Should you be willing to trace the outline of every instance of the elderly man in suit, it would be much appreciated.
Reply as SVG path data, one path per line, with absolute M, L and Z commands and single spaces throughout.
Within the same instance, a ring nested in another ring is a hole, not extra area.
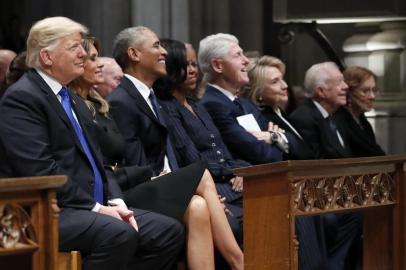
M 334 118 L 334 113 L 342 106 L 346 104 L 346 93 L 348 87 L 344 81 L 343 75 L 335 64 L 331 62 L 326 62 L 314 65 L 307 71 L 305 78 L 305 87 L 310 93 L 312 99 L 308 99 L 290 115 L 292 123 L 309 143 L 317 159 L 334 158 L 342 158 L 351 157 L 351 152 L 346 142 L 345 134 L 341 132 Z
M 59 247 L 61 251 L 80 250 L 83 256 L 83 270 L 126 269 L 131 266 L 135 269 L 170 269 L 182 245 L 183 235 L 183 228 L 178 222 L 167 217 L 143 210 L 129 210 L 122 199 L 121 191 L 115 180 L 110 180 L 103 169 L 101 152 L 96 142 L 91 114 L 84 102 L 65 86 L 84 72 L 84 60 L 87 55 L 82 46 L 82 35 L 87 32 L 86 27 L 65 17 L 51 17 L 39 21 L 31 28 L 27 41 L 27 66 L 31 69 L 7 91 L 0 104 L 0 176 L 13 177 L 44 175 L 68 175 L 68 182 L 57 191 L 58 204 L 61 209 L 59 227 Z
M 334 113 L 342 106 L 346 104 L 346 94 L 348 87 L 344 80 L 343 75 L 335 64 L 331 62 L 326 62 L 313 65 L 307 70 L 305 77 L 305 88 L 309 91 L 311 98 L 307 100 L 290 115 L 291 122 L 295 126 L 309 144 L 317 159 L 336 158 L 344 158 L 351 157 L 351 152 L 344 132 L 340 132 L 340 128 L 334 117 Z M 326 245 L 328 254 L 328 269 L 340 270 L 348 268 L 348 256 L 350 252 L 351 245 L 360 241 L 361 227 L 361 215 L 354 213 L 341 213 L 339 214 L 331 214 L 322 216 L 326 234 Z M 361 254 L 356 254 L 359 258 Z
M 0 97 L 2 96 L 4 89 L 5 91 L 6 78 L 6 74 L 9 66 L 12 61 L 16 56 L 16 53 L 13 51 L 5 49 L 0 49 Z
M 275 137 L 271 136 L 271 132 L 266 131 L 268 127 L 261 127 L 266 132 L 260 132 L 260 139 L 240 126 L 236 118 L 243 115 L 252 114 L 259 124 L 266 122 L 261 119 L 260 112 L 256 106 L 247 99 L 237 96 L 238 92 L 249 80 L 247 72 L 247 66 L 249 62 L 239 45 L 238 39 L 234 35 L 220 33 L 220 34 L 211 35 L 201 40 L 198 53 L 199 64 L 204 75 L 204 79 L 208 81 L 205 93 L 200 101 L 206 108 L 220 132 L 227 146 L 235 158 L 243 159 L 253 164 L 259 164 L 273 162 L 282 160 L 282 151 L 277 148 L 275 144 Z
M 4 83 L 5 82 L 5 78 L 8 67 L 12 61 L 16 56 L 16 53 L 13 51 L 6 49 L 0 49 L 0 83 Z
M 104 82 L 97 85 L 95 89 L 103 98 L 106 98 L 114 89 L 118 87 L 124 74 L 121 68 L 114 59 L 115 58 L 105 57 L 100 57 L 101 64 L 103 64 L 102 74 L 104 79 Z

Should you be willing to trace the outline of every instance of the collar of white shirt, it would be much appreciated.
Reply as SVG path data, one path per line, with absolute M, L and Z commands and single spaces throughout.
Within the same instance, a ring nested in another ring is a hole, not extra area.
M 318 109 L 322 115 L 324 119 L 328 117 L 329 115 L 329 113 L 323 108 L 321 104 L 314 100 L 312 100 L 315 105 Z
M 232 101 L 233 101 L 238 97 L 234 95 L 229 91 L 215 84 L 210 84 L 209 82 L 208 86 L 209 85 L 220 91 L 222 93 L 228 98 Z
M 36 69 L 36 70 L 41 77 L 41 79 L 42 77 L 48 86 L 49 86 L 56 96 L 58 96 L 60 89 L 61 91 L 62 86 L 60 83 L 53 78 L 51 77 L 47 74 L 39 69 Z
M 141 81 L 138 79 L 128 74 L 124 74 L 134 85 L 138 90 L 147 103 L 149 104 L 149 96 L 151 91 L 150 88 Z

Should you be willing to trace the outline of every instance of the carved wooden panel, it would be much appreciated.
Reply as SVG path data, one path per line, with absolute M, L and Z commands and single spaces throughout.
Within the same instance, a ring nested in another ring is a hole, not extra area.
M 28 214 L 20 205 L 16 204 L 4 204 L 0 206 L 0 247 L 5 248 L 17 248 L 23 246 L 29 247 L 30 246 L 36 248 L 38 244 L 37 243 L 37 238 L 34 226 L 32 225 L 30 216 Z
M 301 179 L 291 184 L 292 192 L 293 212 L 297 215 L 308 213 L 318 213 L 328 211 L 344 209 L 349 209 L 382 205 L 394 204 L 396 201 L 394 173 L 379 173 L 377 174 L 353 175 L 347 176 Z

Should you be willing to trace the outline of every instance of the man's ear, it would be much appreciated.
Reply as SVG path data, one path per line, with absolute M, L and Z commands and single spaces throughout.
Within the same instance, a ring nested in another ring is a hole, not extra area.
M 48 67 L 52 66 L 53 62 L 53 61 L 49 52 L 46 48 L 44 48 L 40 50 L 39 57 L 40 62 L 47 67 Z
M 130 59 L 135 62 L 139 62 L 140 60 L 141 55 L 141 51 L 136 48 L 132 47 L 130 47 L 127 49 L 127 53 L 129 58 Z
M 319 85 L 319 86 L 316 87 L 314 91 L 315 91 L 315 94 L 319 97 L 324 99 L 327 96 L 325 95 L 326 89 L 324 87 Z
M 222 73 L 223 71 L 224 66 L 223 64 L 223 60 L 218 58 L 215 58 L 211 60 L 211 65 L 213 70 L 217 73 Z

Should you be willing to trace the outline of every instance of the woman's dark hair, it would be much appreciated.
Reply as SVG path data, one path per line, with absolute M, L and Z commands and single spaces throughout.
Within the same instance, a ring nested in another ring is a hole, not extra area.
M 167 50 L 166 64 L 166 68 L 167 74 L 166 76 L 155 81 L 153 88 L 158 98 L 163 99 L 172 99 L 172 90 L 177 86 L 181 84 L 186 80 L 187 72 L 187 64 L 186 49 L 185 44 L 179 41 L 170 39 L 161 39 L 160 41 L 162 46 Z
M 24 52 L 19 53 L 12 61 L 10 64 L 6 74 L 6 87 L 7 87 L 16 82 L 28 69 L 25 62 L 26 56 L 26 51 L 22 51 Z

